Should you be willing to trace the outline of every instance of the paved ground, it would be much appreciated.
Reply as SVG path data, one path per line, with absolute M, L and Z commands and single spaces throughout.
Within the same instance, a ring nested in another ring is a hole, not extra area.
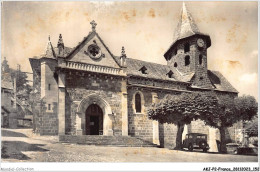
M 94 146 L 70 144 L 63 144 L 58 142 L 58 137 L 54 136 L 38 136 L 32 133 L 32 129 L 1 129 L 2 141 L 2 162 L 257 162 L 257 156 L 234 155 L 210 153 L 181 151 L 171 150 L 164 148 L 144 148 L 122 147 L 110 147 Z

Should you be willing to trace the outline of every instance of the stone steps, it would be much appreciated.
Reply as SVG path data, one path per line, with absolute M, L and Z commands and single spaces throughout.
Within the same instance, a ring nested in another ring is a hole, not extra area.
M 150 142 L 143 140 L 139 138 L 127 136 L 110 136 L 90 135 L 74 136 L 72 135 L 60 135 L 59 138 L 59 142 L 66 143 L 74 143 L 88 145 L 112 146 L 129 147 L 156 147 L 158 146 Z

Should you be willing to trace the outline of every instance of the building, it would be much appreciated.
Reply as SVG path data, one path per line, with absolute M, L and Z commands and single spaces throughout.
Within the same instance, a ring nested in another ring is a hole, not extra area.
M 2 65 L 1 71 L 2 69 L 1 86 L 1 127 L 8 128 L 17 128 L 17 115 L 16 110 L 14 107 L 14 91 L 13 82 L 10 73 L 8 73 Z M 6 61 L 6 60 L 7 59 L 3 60 Z
M 203 91 L 215 91 L 220 96 L 237 96 L 238 92 L 225 78 L 220 72 L 207 69 L 207 50 L 211 45 L 211 40 L 209 35 L 200 32 L 187 9 L 184 3 L 183 6 L 181 16 L 175 32 L 175 39 L 164 55 L 167 65 L 164 65 L 128 58 L 123 47 L 121 55 L 117 56 L 113 54 L 97 32 L 95 21 L 91 22 L 92 30 L 76 47 L 72 48 L 66 47 L 60 34 L 57 47 L 53 46 L 49 38 L 47 49 L 45 54 L 34 58 L 29 58 L 33 72 L 34 86 L 36 90 L 39 102 L 35 106 L 34 120 L 35 132 L 45 135 L 60 135 L 60 139 L 65 138 L 61 136 L 78 136 L 79 139 L 83 135 L 101 135 L 121 137 L 126 136 L 137 138 L 166 147 L 174 147 L 177 127 L 172 124 L 158 124 L 158 122 L 148 119 L 146 108 L 152 103 L 161 99 L 167 94 L 172 94 L 176 95 L 184 92 Z M 187 132 L 202 132 L 210 135 L 210 129 L 204 125 L 203 121 L 194 121 L 186 128 Z

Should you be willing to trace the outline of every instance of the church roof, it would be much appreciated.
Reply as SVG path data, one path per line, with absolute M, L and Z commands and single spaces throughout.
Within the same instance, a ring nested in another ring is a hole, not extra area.
M 200 32 L 196 24 L 193 19 L 191 14 L 188 10 L 185 3 L 183 1 L 183 4 L 181 12 L 180 19 L 175 30 L 173 42 L 171 46 L 169 48 L 164 55 L 166 59 L 170 59 L 169 58 L 173 49 L 178 41 L 195 35 L 200 35 L 204 37 L 206 37 L 207 42 L 207 46 L 210 47 L 211 45 L 211 43 L 209 35 L 205 34 Z
M 174 68 L 172 68 L 166 65 L 150 62 L 134 59 L 130 58 L 126 58 L 126 67 L 127 75 L 131 76 L 135 76 L 147 78 L 164 80 L 180 82 L 189 82 L 193 76 L 194 74 L 195 73 L 191 73 L 186 75 L 182 75 Z M 140 69 L 142 68 L 144 67 L 146 68 L 146 72 L 144 75 Z M 168 74 L 171 70 L 173 73 L 171 78 L 169 78 Z M 115 57 L 118 62 L 120 62 L 120 57 Z
M 217 90 L 222 91 L 233 92 L 238 93 L 238 92 L 228 81 L 219 71 L 216 71 L 208 70 L 208 75 L 210 80 Z
M 64 45 L 64 53 L 63 57 L 66 57 L 69 53 L 70 55 L 70 53 L 73 49 L 74 48 L 66 47 Z M 54 47 L 54 50 L 55 54 L 58 54 L 59 50 L 58 47 Z
M 187 8 L 184 2 L 183 3 L 183 8 L 182 6 L 181 16 L 179 22 L 175 31 L 174 38 L 175 41 L 177 41 L 177 40 L 191 36 L 197 33 L 200 34 L 199 30 L 190 13 L 187 9 Z
M 175 68 L 170 67 L 166 65 L 159 64 L 140 60 L 130 58 L 126 58 L 126 65 L 127 75 L 130 76 L 144 77 L 145 78 L 156 79 L 172 81 L 181 82 L 190 82 L 193 77 L 196 73 L 191 73 L 184 75 L 181 73 Z M 216 89 L 216 90 L 221 91 L 231 92 L 238 93 L 238 92 L 228 81 L 219 71 L 214 71 L 208 70 L 208 75 L 211 82 Z M 143 74 L 140 70 L 144 65 L 147 69 L 147 73 Z M 173 77 L 169 78 L 167 74 L 170 72 L 168 71 L 173 71 Z M 118 62 L 120 61 L 120 57 L 116 57 L 116 58 Z

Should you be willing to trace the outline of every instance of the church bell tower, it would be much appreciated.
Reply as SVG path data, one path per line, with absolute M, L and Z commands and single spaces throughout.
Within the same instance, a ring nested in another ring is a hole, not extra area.
M 183 3 L 180 19 L 178 23 L 177 27 L 175 31 L 173 43 L 164 55 L 164 56 L 167 61 L 168 66 L 169 66 L 175 70 L 181 75 L 189 75 L 194 74 L 192 80 L 192 86 L 196 87 L 207 88 L 212 88 L 212 85 L 208 77 L 207 68 L 207 50 L 211 45 L 211 41 L 210 36 L 200 32 L 197 26 L 187 8 L 184 2 Z

